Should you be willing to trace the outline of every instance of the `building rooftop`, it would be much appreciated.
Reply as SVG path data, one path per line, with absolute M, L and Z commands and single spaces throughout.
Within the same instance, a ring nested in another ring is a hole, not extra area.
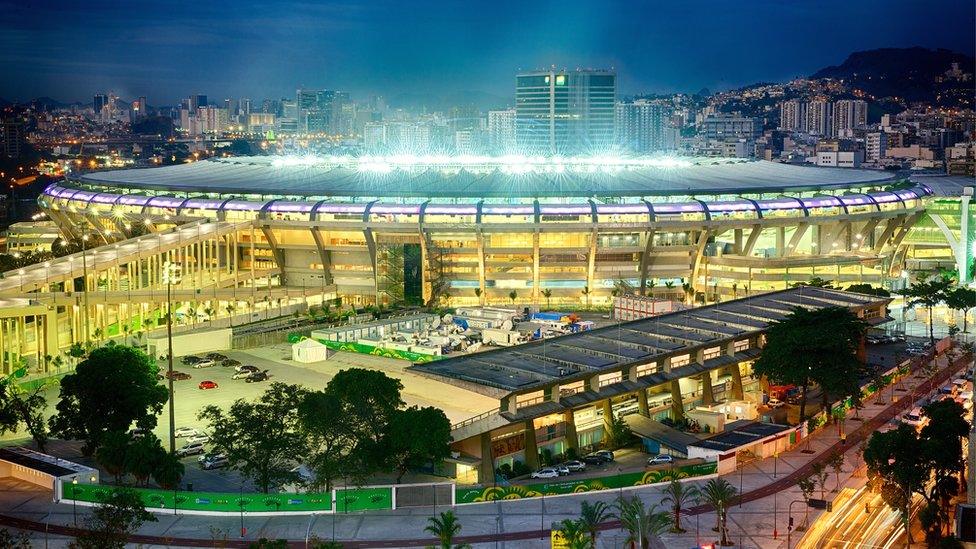
M 888 183 L 896 178 L 892 172 L 790 165 L 759 160 L 716 158 L 657 157 L 634 159 L 602 157 L 585 158 L 491 157 L 283 157 L 263 156 L 222 158 L 164 167 L 101 171 L 70 175 L 69 179 L 83 184 L 174 192 L 333 197 L 462 198 L 550 198 L 617 196 L 715 195 L 745 193 L 766 193 L 841 188 Z
M 768 423 L 744 421 L 728 424 L 723 432 L 709 438 L 687 445 L 706 449 L 724 452 L 748 446 L 766 438 L 772 436 L 795 429 L 794 427 Z
M 765 330 L 773 322 L 782 319 L 796 307 L 816 309 L 834 306 L 849 307 L 868 306 L 888 301 L 886 298 L 799 285 L 793 288 L 628 322 L 511 347 L 436 361 L 410 367 L 415 371 L 511 392 L 524 392 L 563 380 L 567 383 L 605 371 L 617 370 L 628 365 L 652 362 L 657 357 L 680 354 Z M 684 370 L 713 369 L 730 360 L 745 360 L 753 348 L 731 357 L 725 354 L 705 361 L 704 365 L 689 364 L 674 371 L 689 376 Z M 648 375 L 651 383 L 664 383 L 665 373 L 657 372 Z M 573 399 L 582 396 L 578 394 L 566 398 Z M 630 379 L 619 383 L 636 383 Z

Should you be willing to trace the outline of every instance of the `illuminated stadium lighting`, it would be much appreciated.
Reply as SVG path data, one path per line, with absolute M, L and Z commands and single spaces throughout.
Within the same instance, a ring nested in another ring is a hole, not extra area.
M 553 157 L 510 155 L 503 156 L 453 155 L 427 155 L 396 154 L 383 156 L 366 155 L 357 157 L 343 156 L 287 156 L 276 158 L 270 164 L 276 168 L 301 167 L 320 167 L 328 169 L 339 167 L 367 173 L 389 173 L 395 171 L 413 171 L 433 169 L 448 172 L 464 171 L 479 172 L 499 171 L 508 174 L 549 173 L 553 174 L 574 173 L 613 173 L 624 170 L 653 168 L 660 169 L 677 169 L 692 166 L 692 161 L 672 156 L 661 156 L 634 158 L 607 155 L 580 157 Z

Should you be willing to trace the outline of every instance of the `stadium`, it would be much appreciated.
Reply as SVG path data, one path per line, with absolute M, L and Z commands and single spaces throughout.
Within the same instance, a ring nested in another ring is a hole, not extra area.
M 39 201 L 66 236 L 92 235 L 101 244 L 116 241 L 143 225 L 155 232 L 205 219 L 235 225 L 240 228 L 212 258 L 246 271 L 265 272 L 267 286 L 327 287 L 352 304 L 383 303 L 399 293 L 390 286 L 400 284 L 407 300 L 468 305 L 476 303 L 606 305 L 614 292 L 622 287 L 658 297 L 692 298 L 705 302 L 775 290 L 818 276 L 841 284 L 880 283 L 901 272 L 900 242 L 924 213 L 923 198 L 933 190 L 881 171 L 796 166 L 759 160 L 712 158 L 647 158 L 395 157 L 244 157 L 214 159 L 173 166 L 71 174 L 45 190 Z

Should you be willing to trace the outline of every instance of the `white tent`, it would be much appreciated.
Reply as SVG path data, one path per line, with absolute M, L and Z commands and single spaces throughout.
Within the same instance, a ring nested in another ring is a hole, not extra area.
M 324 361 L 328 359 L 329 349 L 324 344 L 312 339 L 304 339 L 292 345 L 293 361 L 301 363 L 310 363 Z

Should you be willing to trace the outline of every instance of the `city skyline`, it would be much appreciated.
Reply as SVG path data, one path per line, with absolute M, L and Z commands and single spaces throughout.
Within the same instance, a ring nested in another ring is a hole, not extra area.
M 243 3 L 234 7 L 145 7 L 134 14 L 97 1 L 77 6 L 54 2 L 28 8 L 12 4 L 3 7 L 10 16 L 0 26 L 0 65 L 5 73 L 19 75 L 0 84 L 0 97 L 14 102 L 45 96 L 68 102 L 90 100 L 92 93 L 110 91 L 128 99 L 148 95 L 152 105 L 172 105 L 188 93 L 205 93 L 215 97 L 288 97 L 299 87 L 342 89 L 357 95 L 379 94 L 403 100 L 463 95 L 485 102 L 510 102 L 514 90 L 509 77 L 520 70 L 587 67 L 614 69 L 619 75 L 618 94 L 713 91 L 766 81 L 785 81 L 843 61 L 851 52 L 873 48 L 919 46 L 974 53 L 968 23 L 974 17 L 972 4 L 946 0 L 924 18 L 913 17 L 915 2 L 865 2 L 850 7 L 839 2 L 780 6 L 773 10 L 764 2 L 737 7 L 723 2 L 635 7 L 618 4 L 561 9 L 545 4 L 518 9 L 494 6 L 496 17 L 484 18 L 482 7 L 456 9 L 444 2 L 427 2 L 408 10 L 394 4 L 362 6 L 331 5 L 313 6 L 284 2 L 270 8 Z M 805 28 L 812 39 L 794 42 L 795 28 Z M 727 40 L 727 32 L 738 28 L 736 40 Z

